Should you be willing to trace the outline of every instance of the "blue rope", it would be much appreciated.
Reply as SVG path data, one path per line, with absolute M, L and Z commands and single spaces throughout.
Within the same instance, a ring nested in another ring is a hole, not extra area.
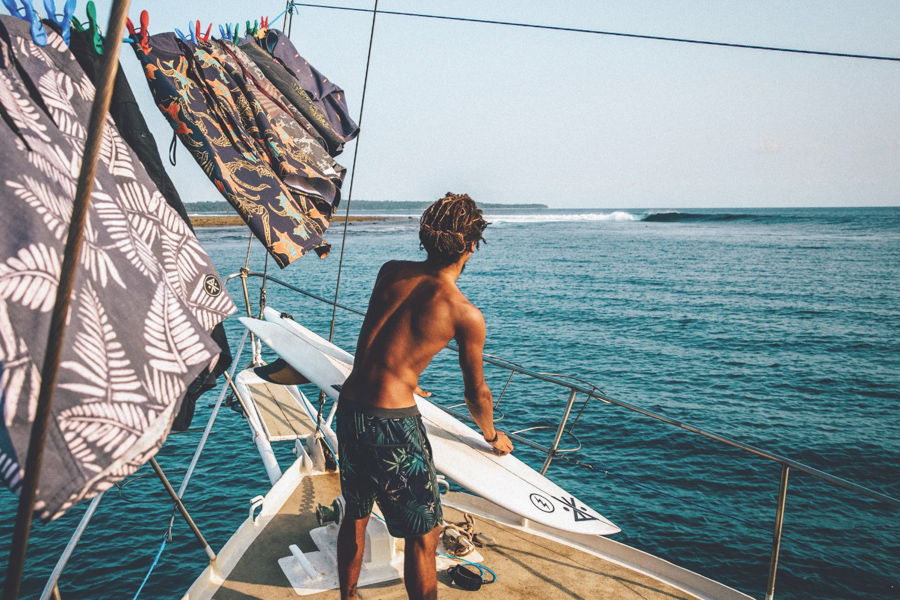
M 272 28 L 274 25 L 281 17 L 284 17 L 286 23 L 287 15 L 289 12 L 292 14 L 295 7 L 292 1 L 289 6 L 277 16 L 272 20 Z M 284 23 L 281 25 L 284 26 Z
M 148 580 L 158 563 L 167 543 L 168 536 L 164 535 L 162 543 L 160 548 L 154 560 L 141 585 L 134 596 L 133 600 L 137 600 L 141 592 L 145 586 Z

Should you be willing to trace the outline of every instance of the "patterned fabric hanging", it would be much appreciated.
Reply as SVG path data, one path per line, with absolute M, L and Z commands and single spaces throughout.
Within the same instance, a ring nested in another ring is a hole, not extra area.
M 181 140 L 219 190 L 236 209 L 278 264 L 283 268 L 312 249 L 323 256 L 331 248 L 322 237 L 329 224 L 328 215 L 321 212 L 309 195 L 289 186 L 276 172 L 278 159 L 260 147 L 255 135 L 246 129 L 257 126 L 243 120 L 239 103 L 248 102 L 233 79 L 227 74 L 216 56 L 192 43 L 179 41 L 173 33 L 163 33 L 147 37 L 147 51 L 138 44 L 133 46 L 142 64 L 155 101 Z
M 215 42 L 217 51 L 212 51 L 228 74 L 238 85 L 249 103 L 241 105 L 242 114 L 249 113 L 244 120 L 252 116 L 258 123 L 258 143 L 278 154 L 277 159 L 285 164 L 280 174 L 286 183 L 307 193 L 315 200 L 321 198 L 326 204 L 317 204 L 322 211 L 330 216 L 340 200 L 340 188 L 346 170 L 329 155 L 308 122 L 269 81 L 250 58 L 238 47 L 220 40 Z
M 336 135 L 341 141 L 341 145 L 355 138 L 359 132 L 359 128 L 350 115 L 343 90 L 319 72 L 305 59 L 299 53 L 289 38 L 281 30 L 269 29 L 266 34 L 265 41 L 266 48 L 277 59 L 282 62 L 297 79 L 301 87 L 324 114 Z
M 239 47 L 253 60 L 265 75 L 304 116 L 314 127 L 323 140 L 329 153 L 334 156 L 338 155 L 343 149 L 343 140 L 331 125 L 326 114 L 313 100 L 301 86 L 299 82 L 293 74 L 287 67 L 258 45 L 256 41 L 251 39 L 242 41 Z
M 105 129 L 63 348 L 35 510 L 44 521 L 60 516 L 72 505 L 112 486 L 152 457 L 163 444 L 187 386 L 216 359 L 219 349 L 207 332 L 236 310 L 208 256 L 177 212 L 169 207 L 109 118 Z M 46 47 L 34 45 L 26 22 L 0 16 L 0 143 L 8 150 L 0 164 L 0 181 L 6 218 L 0 221 L 0 388 L 3 420 L 0 424 L 0 477 L 14 492 L 18 490 L 36 404 L 52 310 L 93 97 L 95 89 L 59 35 L 49 30 Z
M 154 136 L 150 131 L 121 66 L 117 70 L 109 112 L 122 139 L 129 145 L 168 205 L 176 211 L 189 228 L 193 230 L 186 210 L 179 194 L 164 168 Z M 232 358 L 224 327 L 220 322 L 210 333 L 220 348 L 220 356 L 213 368 L 208 372 L 203 372 L 190 385 L 172 425 L 173 431 L 183 431 L 190 427 L 197 399 L 204 393 L 214 388 L 217 380 L 230 366 Z M 72 30 L 69 44 L 70 50 L 92 83 L 96 86 L 101 73 L 102 56 L 95 51 L 93 32 Z

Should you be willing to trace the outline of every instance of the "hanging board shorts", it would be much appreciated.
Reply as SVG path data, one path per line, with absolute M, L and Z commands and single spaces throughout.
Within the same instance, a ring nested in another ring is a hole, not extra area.
M 442 521 L 442 512 L 431 448 L 417 407 L 386 409 L 355 405 L 345 400 L 338 404 L 336 432 L 339 442 L 341 486 L 346 505 L 346 518 L 361 519 L 370 514 L 374 502 L 377 501 L 391 535 L 398 538 L 417 537 L 429 532 Z

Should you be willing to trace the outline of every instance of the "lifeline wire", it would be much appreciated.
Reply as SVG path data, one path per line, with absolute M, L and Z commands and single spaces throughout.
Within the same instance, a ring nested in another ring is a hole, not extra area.
M 824 56 L 900 62 L 900 57 L 821 51 L 713 41 L 607 31 L 535 24 L 494 20 L 458 17 L 421 13 L 381 10 L 379 14 L 473 23 L 509 26 L 525 28 L 629 38 L 662 41 L 733 48 L 758 50 Z M 296 2 L 292 2 L 293 6 L 299 6 L 356 12 L 373 12 L 369 9 Z

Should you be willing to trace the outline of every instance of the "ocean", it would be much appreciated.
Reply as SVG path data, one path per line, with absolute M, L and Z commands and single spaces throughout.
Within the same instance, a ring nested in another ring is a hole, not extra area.
M 485 244 L 469 262 L 458 285 L 483 312 L 487 323 L 486 352 L 539 371 L 576 376 L 619 400 L 784 456 L 895 497 L 900 497 L 900 422 L 900 208 L 831 209 L 549 210 L 525 214 L 492 211 Z M 610 404 L 578 398 L 573 415 L 579 419 L 561 447 L 582 447 L 553 462 L 547 475 L 623 528 L 615 538 L 760 598 L 765 591 L 780 470 L 777 464 Z M 792 470 L 790 475 L 776 597 L 795 599 L 897 598 L 900 593 L 900 521 L 897 510 Z M 62 598 L 133 598 L 159 550 L 172 507 L 148 466 L 106 495 L 60 581 Z M 265 492 L 269 484 L 245 421 L 234 410 L 221 411 L 184 501 L 215 550 L 247 515 L 249 498 Z M 363 311 L 379 265 L 390 259 L 421 259 L 415 215 L 398 215 L 404 218 L 349 224 L 339 301 Z M 501 430 L 538 428 L 522 434 L 546 445 L 566 405 L 567 391 L 517 375 L 508 385 L 499 406 Z M 140 598 L 180 598 L 207 562 L 181 518 Z M 37 597 L 85 508 L 83 504 L 51 524 L 33 527 L 22 598 Z M 335 249 L 325 261 L 309 256 L 281 271 L 269 260 L 269 274 L 317 295 L 333 297 L 341 246 L 341 228 L 329 235 Z M 200 400 L 192 431 L 170 436 L 157 459 L 177 488 L 219 392 L 215 389 Z M 198 234 L 223 276 L 238 271 L 245 259 L 249 233 L 243 228 L 199 229 Z M 268 283 L 266 302 L 327 337 L 332 308 Z M 420 381 L 436 402 L 449 405 L 462 402 L 462 383 L 455 354 L 447 350 L 437 356 Z M 352 351 L 361 320 L 357 315 L 337 311 L 335 342 Z M 5 565 L 17 499 L 3 491 L 0 500 L 8 516 L 0 526 L 0 557 Z M 488 365 L 485 373 L 496 398 L 507 384 L 508 372 Z M 517 455 L 538 468 L 544 457 L 520 444 Z M 251 269 L 265 269 L 262 248 L 251 245 Z M 235 352 L 242 332 L 234 317 L 226 325 Z M 285 468 L 292 458 L 288 442 L 275 448 Z M 242 306 L 240 287 L 233 281 L 228 288 Z M 255 307 L 259 292 L 254 282 L 250 295 Z

